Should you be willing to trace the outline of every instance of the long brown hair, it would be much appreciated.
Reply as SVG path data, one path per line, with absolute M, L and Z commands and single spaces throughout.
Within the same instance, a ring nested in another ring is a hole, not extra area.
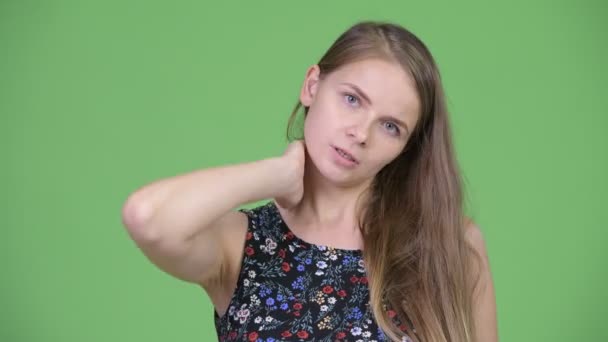
M 394 22 L 363 21 L 355 24 L 339 36 L 318 62 L 323 77 L 345 64 L 368 58 L 381 58 L 400 64 L 414 79 L 421 106 L 420 118 L 401 154 L 377 174 L 369 188 L 358 219 L 364 241 L 364 258 L 369 278 L 370 302 L 376 321 L 382 330 L 393 340 L 401 341 L 405 332 L 390 317 L 387 308 L 392 308 L 406 327 L 405 334 L 415 341 L 476 341 L 473 314 L 473 291 L 479 278 L 472 276 L 480 257 L 464 237 L 468 218 L 463 215 L 463 186 L 454 151 L 451 131 L 441 79 L 434 59 L 425 44 L 411 32 Z M 292 141 L 291 133 L 296 115 L 302 104 L 298 101 L 290 116 L 287 128 L 287 140 Z M 304 107 L 305 117 L 309 108 Z

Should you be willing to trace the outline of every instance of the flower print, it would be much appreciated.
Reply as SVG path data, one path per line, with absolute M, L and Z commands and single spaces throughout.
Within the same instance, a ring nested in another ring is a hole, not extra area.
M 315 275 L 320 276 L 324 274 L 325 273 L 321 270 L 317 270 L 315 273 Z
M 305 330 L 300 330 L 299 332 L 298 330 L 297 336 L 302 339 L 306 339 L 308 336 L 308 332 L 304 331 Z
M 286 330 L 282 332 L 281 335 L 282 337 L 286 338 L 292 336 L 291 332 L 290 332 L 287 330 Z
M 321 251 L 325 251 L 327 248 L 327 246 L 322 245 L 318 245 L 317 248 Z
M 350 278 L 351 283 L 355 283 L 358 282 L 359 278 L 354 275 Z
M 269 297 L 266 301 L 266 305 L 271 306 L 273 305 L 275 301 L 274 300 L 274 299 Z
M 249 278 L 255 278 L 256 274 L 257 273 L 253 270 L 250 270 L 248 273 Z
M 244 286 L 248 287 L 250 284 L 250 283 L 249 279 L 245 279 L 244 282 Z
M 328 298 L 328 303 L 330 304 L 334 304 L 336 303 L 336 299 L 335 297 L 332 297 Z
M 296 303 L 293 305 L 294 309 L 299 310 L 302 308 L 302 304 L 300 303 Z
M 271 255 L 272 255 L 276 252 L 273 250 L 277 247 L 277 243 L 272 239 L 270 238 L 266 238 L 265 243 L 265 245 L 261 245 L 260 248 L 262 251 Z
M 278 254 L 281 258 L 285 258 L 285 249 L 280 249 L 278 253 Z
M 305 264 L 310 265 L 312 263 L 312 259 L 310 258 L 306 258 L 305 260 Z
M 329 259 L 333 261 L 337 260 L 337 258 L 338 258 L 336 254 L 331 254 L 329 257 Z
M 245 252 L 248 256 L 252 256 L 254 253 L 254 251 L 252 247 L 248 246 L 245 248 Z
M 367 284 L 368 282 L 368 280 L 366 276 L 363 276 L 359 279 L 362 284 Z
M 256 341 L 258 337 L 258 333 L 256 332 L 251 332 L 248 336 L 248 340 L 251 341 Z
M 304 271 L 305 268 L 303 264 L 302 266 L 301 264 L 297 266 L 297 270 L 300 272 Z
M 287 310 L 288 306 L 288 304 L 286 303 L 282 303 L 280 306 L 281 309 L 283 310 Z
M 317 267 L 321 269 L 325 269 L 327 267 L 327 263 L 324 261 L 318 261 L 316 264 Z
M 342 339 L 346 337 L 346 333 L 342 332 L 338 332 L 336 335 L 337 340 L 338 339 Z
M 258 324 L 261 323 L 262 319 L 262 318 L 261 316 L 257 316 L 254 320 L 254 322 Z
M 328 310 L 328 306 L 326 305 L 321 305 L 320 307 L 320 311 L 323 311 L 324 312 Z
M 287 262 L 283 262 L 282 265 L 282 269 L 284 272 L 288 272 L 290 270 L 290 266 Z
M 346 297 L 347 293 L 346 291 L 342 289 L 343 290 L 340 290 L 337 292 L 338 296 L 342 297 L 342 298 Z
M 265 319 L 265 321 L 269 323 L 272 322 L 273 318 L 271 316 L 267 316 Z
M 350 332 L 353 336 L 357 336 L 361 334 L 361 332 L 362 332 L 360 327 L 353 327 Z
M 249 309 L 246 309 L 247 304 L 243 304 L 241 307 L 241 308 L 237 313 L 236 315 L 238 319 L 241 324 L 245 322 L 247 319 L 250 313 Z
M 366 331 L 362 333 L 362 337 L 368 338 L 371 337 L 371 333 L 370 331 Z
M 322 290 L 324 294 L 329 294 L 333 292 L 333 287 L 329 285 L 325 285 L 327 286 L 324 286 Z

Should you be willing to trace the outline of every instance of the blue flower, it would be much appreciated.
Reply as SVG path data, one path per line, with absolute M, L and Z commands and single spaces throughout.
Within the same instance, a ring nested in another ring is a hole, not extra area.
M 274 299 L 269 297 L 266 301 L 266 303 L 268 306 L 272 306 L 274 303 Z
M 305 261 L 306 264 L 311 264 L 312 262 L 311 258 L 306 258 Z
M 277 300 L 281 301 L 283 299 L 283 295 L 279 294 L 277 294 Z
M 286 303 L 282 303 L 284 304 L 281 304 L 280 308 L 283 310 L 287 310 L 288 306 L 288 304 Z
M 303 264 L 302 266 L 301 264 L 297 266 L 297 270 L 301 272 L 304 271 L 305 268 Z

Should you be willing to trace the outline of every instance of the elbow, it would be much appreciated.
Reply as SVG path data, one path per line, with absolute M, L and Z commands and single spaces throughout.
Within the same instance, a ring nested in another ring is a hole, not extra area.
M 150 228 L 149 223 L 152 212 L 151 208 L 144 202 L 135 200 L 131 195 L 123 205 L 121 214 L 122 218 L 122 223 L 133 240 L 140 241 L 154 241 L 156 238 L 154 233 Z

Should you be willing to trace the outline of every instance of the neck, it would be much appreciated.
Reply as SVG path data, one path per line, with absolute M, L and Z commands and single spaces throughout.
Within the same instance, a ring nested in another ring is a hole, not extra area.
M 294 211 L 298 216 L 304 220 L 307 226 L 322 230 L 358 230 L 356 219 L 360 209 L 358 201 L 359 197 L 363 194 L 369 185 L 370 182 L 346 185 L 341 185 L 331 182 L 321 174 L 307 154 L 306 166 L 304 176 L 304 193 L 302 199 Z

